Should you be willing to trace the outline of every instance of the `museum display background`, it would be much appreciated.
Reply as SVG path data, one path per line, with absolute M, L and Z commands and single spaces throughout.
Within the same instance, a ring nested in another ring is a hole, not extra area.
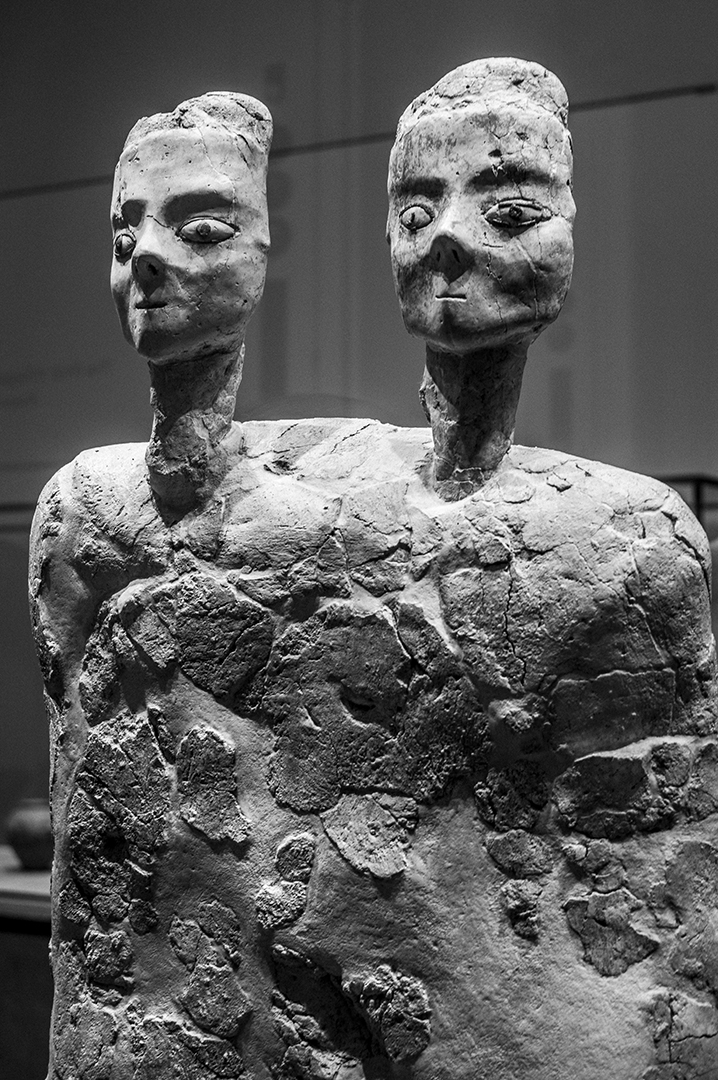
M 133 119 L 210 88 L 244 90 L 266 100 L 276 119 L 275 148 L 392 130 L 404 104 L 446 70 L 476 56 L 510 54 L 535 58 L 562 76 L 573 103 L 716 80 L 715 9 L 711 2 L 595 4 L 458 1 L 448 8 L 425 2 L 387 5 L 375 0 L 211 4 L 209 9 L 181 3 L 15 6 L 4 18 L 3 191 L 109 173 Z M 517 441 L 560 448 L 648 473 L 704 472 L 718 475 L 716 328 L 715 180 L 718 97 L 710 95 L 571 114 L 576 149 L 576 274 L 563 317 L 532 350 L 519 417 Z M 387 142 L 277 159 L 270 165 L 270 219 L 274 242 L 265 300 L 249 331 L 239 418 L 323 414 L 367 415 L 402 424 L 424 423 L 418 401 L 422 348 L 406 336 L 396 307 L 384 234 Z M 146 371 L 122 338 L 109 293 L 109 184 L 0 202 L 3 243 L 3 345 L 0 375 L 0 503 L 31 502 L 54 470 L 85 447 L 147 438 L 151 419 Z M 24 606 L 26 539 L 18 532 L 2 536 L 2 677 L 4 716 L 0 736 L 0 816 L 22 795 L 43 793 L 47 774 L 45 721 Z

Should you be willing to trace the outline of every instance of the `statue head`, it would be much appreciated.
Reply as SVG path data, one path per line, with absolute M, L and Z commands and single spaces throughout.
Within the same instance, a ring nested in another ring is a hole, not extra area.
M 568 100 L 560 80 L 538 64 L 510 58 L 478 60 L 455 69 L 412 103 L 401 117 L 389 164 L 389 211 L 387 231 L 396 288 L 407 330 L 439 351 L 464 354 L 533 338 L 558 315 L 570 283 L 573 257 L 572 228 L 575 210 L 572 194 L 572 146 L 567 126 Z
M 111 213 L 114 241 L 111 287 L 125 337 L 140 353 L 156 364 L 239 351 L 247 323 L 263 292 L 269 239 L 266 192 L 267 161 L 272 132 L 271 114 L 259 101 L 241 94 L 215 92 L 183 102 L 172 112 L 141 119 L 131 130 L 115 171 Z

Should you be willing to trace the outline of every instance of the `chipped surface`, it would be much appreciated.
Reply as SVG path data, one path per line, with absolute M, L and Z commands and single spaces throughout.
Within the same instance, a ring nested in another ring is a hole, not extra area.
M 177 756 L 177 775 L 180 815 L 186 822 L 210 840 L 219 841 L 226 840 L 238 845 L 246 843 L 250 836 L 250 827 L 237 801 L 237 784 L 235 770 L 235 753 L 233 747 L 217 733 L 211 730 L 194 728 L 190 730 L 179 745 Z
M 631 924 L 631 914 L 643 905 L 626 888 L 609 892 L 589 894 L 586 898 L 570 898 L 565 905 L 569 926 L 578 934 L 583 944 L 585 960 L 603 976 L 616 976 L 622 974 L 632 965 L 641 961 L 658 948 L 658 940 L 641 932 Z
M 342 797 L 335 807 L 320 816 L 327 835 L 354 869 L 361 873 L 367 873 L 378 879 L 389 879 L 403 872 L 407 865 L 406 852 L 407 834 L 401 823 L 372 796 L 347 795 Z

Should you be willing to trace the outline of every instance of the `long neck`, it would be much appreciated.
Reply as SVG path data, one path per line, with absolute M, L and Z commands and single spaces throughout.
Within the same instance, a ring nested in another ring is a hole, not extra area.
M 150 364 L 151 402 L 154 412 L 153 430 L 146 454 L 150 482 L 158 507 L 165 517 L 176 519 L 208 498 L 224 476 L 230 465 L 230 455 L 238 438 L 232 427 L 237 392 L 241 376 L 244 347 L 238 353 L 220 354 L 163 365 Z
M 448 501 L 462 498 L 477 490 L 498 467 L 511 444 L 528 345 L 520 344 L 467 354 L 440 353 L 427 346 L 426 365 L 420 394 L 423 406 L 431 425 L 434 445 L 433 482 L 439 495 Z

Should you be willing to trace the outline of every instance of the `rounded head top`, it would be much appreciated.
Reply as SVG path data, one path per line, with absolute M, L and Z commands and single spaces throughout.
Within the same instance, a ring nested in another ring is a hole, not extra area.
M 439 111 L 455 111 L 483 104 L 489 98 L 500 98 L 505 106 L 519 101 L 522 107 L 533 106 L 552 115 L 567 129 L 568 119 L 568 97 L 564 87 L 557 77 L 538 63 L 510 57 L 478 59 L 462 65 L 445 75 L 432 87 L 418 96 L 407 108 L 399 119 L 397 130 L 397 142 L 420 120 Z
M 263 162 L 265 169 L 272 138 L 272 119 L 268 109 L 257 99 L 244 94 L 221 91 L 213 91 L 182 102 L 170 113 L 159 113 L 139 119 L 129 132 L 122 153 L 148 135 L 158 132 L 194 128 L 214 127 L 222 129 L 239 143 L 239 150 L 249 167 L 255 168 Z

